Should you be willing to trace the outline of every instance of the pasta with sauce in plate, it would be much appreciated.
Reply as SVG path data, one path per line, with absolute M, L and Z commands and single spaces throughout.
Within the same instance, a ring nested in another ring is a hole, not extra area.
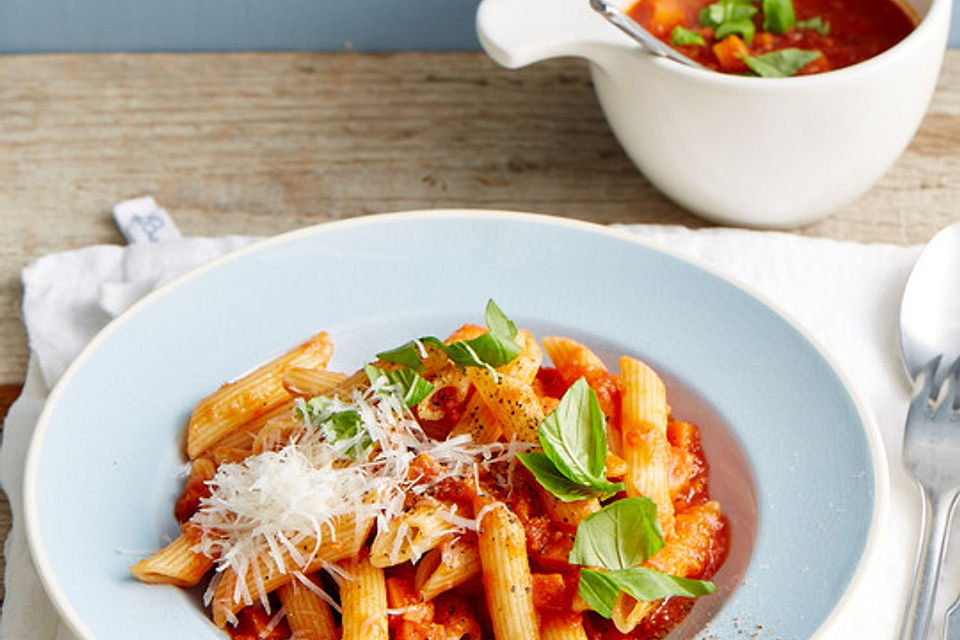
M 426 336 L 376 355 L 376 360 L 350 376 L 326 370 L 333 344 L 325 332 L 198 402 L 187 426 L 188 479 L 174 510 L 182 533 L 168 545 L 130 568 L 140 581 L 188 587 L 209 579 L 204 598 L 213 622 L 237 639 L 270 638 L 370 640 L 655 638 L 675 627 L 696 598 L 716 591 L 710 580 L 725 558 L 728 531 L 719 504 L 708 496 L 708 471 L 696 427 L 671 416 L 662 379 L 645 363 L 624 355 L 615 374 L 588 347 L 569 338 L 550 336 L 537 342 L 528 331 L 518 330 L 491 300 L 486 309 L 486 327 L 466 324 L 444 340 Z

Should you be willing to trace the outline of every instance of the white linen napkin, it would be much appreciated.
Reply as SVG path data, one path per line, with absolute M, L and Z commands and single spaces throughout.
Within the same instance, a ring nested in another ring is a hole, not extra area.
M 910 389 L 899 364 L 897 326 L 899 298 L 919 247 L 870 245 L 809 238 L 785 233 L 724 229 L 690 230 L 677 227 L 635 225 L 619 227 L 710 265 L 754 290 L 792 317 L 827 350 L 874 414 L 881 429 L 890 469 L 891 503 L 878 540 L 879 550 L 862 580 L 831 621 L 817 636 L 818 640 L 895 639 L 914 561 L 920 509 L 917 491 L 899 461 L 902 432 Z M 149 198 L 118 204 L 115 216 L 133 245 L 92 247 L 43 257 L 23 270 L 24 314 L 31 350 L 31 362 L 23 392 L 6 417 L 0 454 L 0 477 L 13 509 L 13 528 L 6 544 L 5 598 L 0 625 L 0 638 L 11 640 L 69 640 L 73 638 L 47 600 L 29 558 L 23 530 L 21 496 L 23 455 L 47 392 L 78 351 L 114 316 L 159 284 L 211 258 L 252 242 L 254 238 L 180 238 L 171 221 Z M 949 549 L 937 618 L 960 592 L 960 549 Z M 960 628 L 951 634 L 960 639 Z

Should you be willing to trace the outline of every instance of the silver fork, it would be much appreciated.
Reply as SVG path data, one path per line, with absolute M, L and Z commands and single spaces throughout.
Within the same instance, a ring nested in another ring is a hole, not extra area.
M 918 386 L 907 414 L 903 445 L 904 463 L 920 487 L 922 496 L 921 542 L 918 552 L 915 576 L 900 633 L 900 640 L 925 640 L 928 633 L 952 510 L 960 493 L 960 397 L 958 393 L 960 358 L 954 361 L 940 384 L 934 384 L 941 357 L 937 356 L 925 366 L 918 377 Z

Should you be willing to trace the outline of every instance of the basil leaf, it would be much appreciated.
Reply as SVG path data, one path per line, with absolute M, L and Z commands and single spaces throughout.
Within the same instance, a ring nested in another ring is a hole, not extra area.
M 646 567 L 636 567 L 636 568 L 614 571 L 607 574 L 620 589 L 638 600 L 648 602 L 671 596 L 694 597 L 716 593 L 716 586 L 711 582 L 685 578 L 668 574 Z
M 566 391 L 557 406 L 541 423 L 539 429 L 539 438 L 545 454 L 568 478 L 580 484 L 588 485 L 593 481 L 605 478 L 604 474 L 607 451 L 605 420 L 595 393 L 586 382 L 584 378 L 580 378 Z
M 672 596 L 693 597 L 715 593 L 717 587 L 711 582 L 684 578 L 663 573 L 649 568 L 639 567 L 635 568 L 604 572 L 587 569 L 581 569 L 578 591 L 591 608 L 605 618 L 610 618 L 618 595 L 622 591 L 641 601 L 649 602 Z
M 364 370 L 371 384 L 381 377 L 385 377 L 389 384 L 393 385 L 399 396 L 407 407 L 413 407 L 430 394 L 434 385 L 411 369 L 400 369 L 392 371 L 386 371 L 372 365 L 365 365 Z
M 434 338 L 422 338 L 423 342 L 442 349 L 452 361 L 462 368 L 473 366 L 492 368 L 473 347 L 469 342 L 460 341 L 447 345 L 438 339 Z
M 516 456 L 540 484 L 552 494 L 562 501 L 569 502 L 591 498 L 596 496 L 597 492 L 589 487 L 576 483 L 562 474 L 546 455 L 541 452 L 531 452 L 529 453 L 518 453 Z
M 352 409 L 337 410 L 334 401 L 321 395 L 309 400 L 298 408 L 298 413 L 301 419 L 306 425 L 319 429 L 325 440 L 332 445 L 340 455 L 356 460 L 365 458 L 372 449 L 374 441 L 358 412 Z
M 822 36 L 828 36 L 830 32 L 830 23 L 823 20 L 821 16 L 816 16 L 808 20 L 798 21 L 796 24 L 797 29 L 815 31 Z
M 563 501 L 571 501 L 594 497 L 605 499 L 623 490 L 623 483 L 611 483 L 606 479 L 605 468 L 607 449 L 605 421 L 595 393 L 581 377 L 566 392 L 556 407 L 540 424 L 538 433 L 543 453 L 528 454 L 520 459 L 542 486 Z
M 583 519 L 578 526 L 574 544 L 568 558 L 569 563 L 615 570 L 637 567 L 664 545 L 657 517 L 657 508 L 655 503 L 647 497 L 632 497 L 616 501 Z
M 491 299 L 487 304 L 485 315 L 488 332 L 469 341 L 459 341 L 447 345 L 437 338 L 431 336 L 420 338 L 419 343 L 431 345 L 443 350 L 451 360 L 461 367 L 476 366 L 485 367 L 491 370 L 509 363 L 523 350 L 514 340 L 518 330 L 513 322 L 509 320 Z M 416 341 L 411 340 L 397 348 L 375 354 L 379 359 L 404 366 L 418 372 L 424 372 L 424 367 L 420 344 Z
M 493 300 L 489 298 L 485 311 L 485 321 L 488 328 L 489 332 L 495 336 L 505 344 L 508 350 L 515 350 L 513 354 L 507 362 L 520 353 L 522 348 L 513 341 L 518 331 L 514 323 L 507 318 Z
M 721 0 L 702 8 L 699 17 L 701 26 L 709 27 L 715 29 L 721 26 L 724 22 L 735 21 L 752 18 L 757 12 L 757 8 L 751 5 L 751 0 Z
M 606 577 L 606 573 L 588 569 L 581 569 L 578 587 L 579 594 L 592 609 L 608 620 L 612 617 L 613 608 L 620 591 L 619 587 Z
M 747 45 L 750 45 L 755 35 L 755 26 L 752 20 L 748 18 L 728 21 L 721 24 L 715 31 L 715 36 L 718 41 L 722 40 L 730 35 L 740 35 Z
M 671 40 L 674 46 L 696 45 L 703 46 L 707 43 L 699 32 L 677 25 L 671 32 Z
M 755 56 L 743 57 L 745 62 L 753 72 L 762 77 L 788 77 L 794 75 L 810 62 L 818 58 L 822 55 L 820 51 L 811 51 L 794 48 L 789 48 Z
M 460 354 L 467 352 L 471 358 L 478 359 L 481 365 L 496 368 L 507 364 L 519 355 L 523 349 L 513 340 L 517 333 L 517 329 L 513 322 L 509 321 L 492 299 L 487 302 L 485 316 L 488 332 L 468 341 L 456 342 L 448 346 L 447 351 L 449 355 L 452 349 Z
M 708 27 L 715 29 L 725 20 L 725 12 L 722 3 L 715 3 L 706 6 L 701 9 L 699 16 L 699 21 L 701 26 Z
M 401 365 L 419 372 L 424 372 L 424 366 L 421 355 L 421 351 L 417 341 L 411 340 L 397 348 L 382 352 L 376 354 L 376 357 L 383 361 Z
M 796 23 L 794 8 L 791 0 L 762 0 L 763 13 L 764 17 L 763 22 L 763 29 L 777 34 L 782 34 L 794 27 Z
M 701 26 L 709 27 L 715 29 L 715 37 L 718 41 L 730 35 L 735 34 L 742 36 L 746 43 L 750 44 L 755 34 L 755 26 L 751 18 L 757 13 L 757 8 L 752 5 L 750 0 L 721 0 L 703 8 L 700 13 L 700 20 Z
M 588 484 L 581 484 L 564 475 L 562 471 L 542 452 L 517 453 L 517 456 L 532 474 L 539 484 L 564 503 L 596 497 L 603 500 L 625 489 L 623 483 L 612 483 L 604 479 L 590 480 Z

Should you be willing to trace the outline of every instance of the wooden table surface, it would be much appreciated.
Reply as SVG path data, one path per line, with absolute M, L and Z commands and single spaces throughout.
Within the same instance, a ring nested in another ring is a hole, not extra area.
M 29 352 L 20 317 L 20 269 L 44 254 L 95 244 L 123 242 L 109 212 L 116 201 L 152 194 L 186 235 L 250 234 L 269 235 L 328 220 L 405 209 L 466 207 L 537 211 L 604 223 L 667 223 L 698 227 L 708 224 L 662 197 L 631 164 L 613 137 L 596 103 L 584 61 L 556 60 L 513 71 L 499 68 L 482 53 L 343 54 L 294 53 L 0 56 L 0 221 L 0 416 L 19 393 Z M 823 221 L 794 231 L 799 234 L 865 242 L 922 243 L 947 224 L 960 219 L 960 51 L 949 51 L 932 104 L 915 139 L 897 163 L 871 191 Z M 0 505 L 0 536 L 10 528 L 9 508 Z

